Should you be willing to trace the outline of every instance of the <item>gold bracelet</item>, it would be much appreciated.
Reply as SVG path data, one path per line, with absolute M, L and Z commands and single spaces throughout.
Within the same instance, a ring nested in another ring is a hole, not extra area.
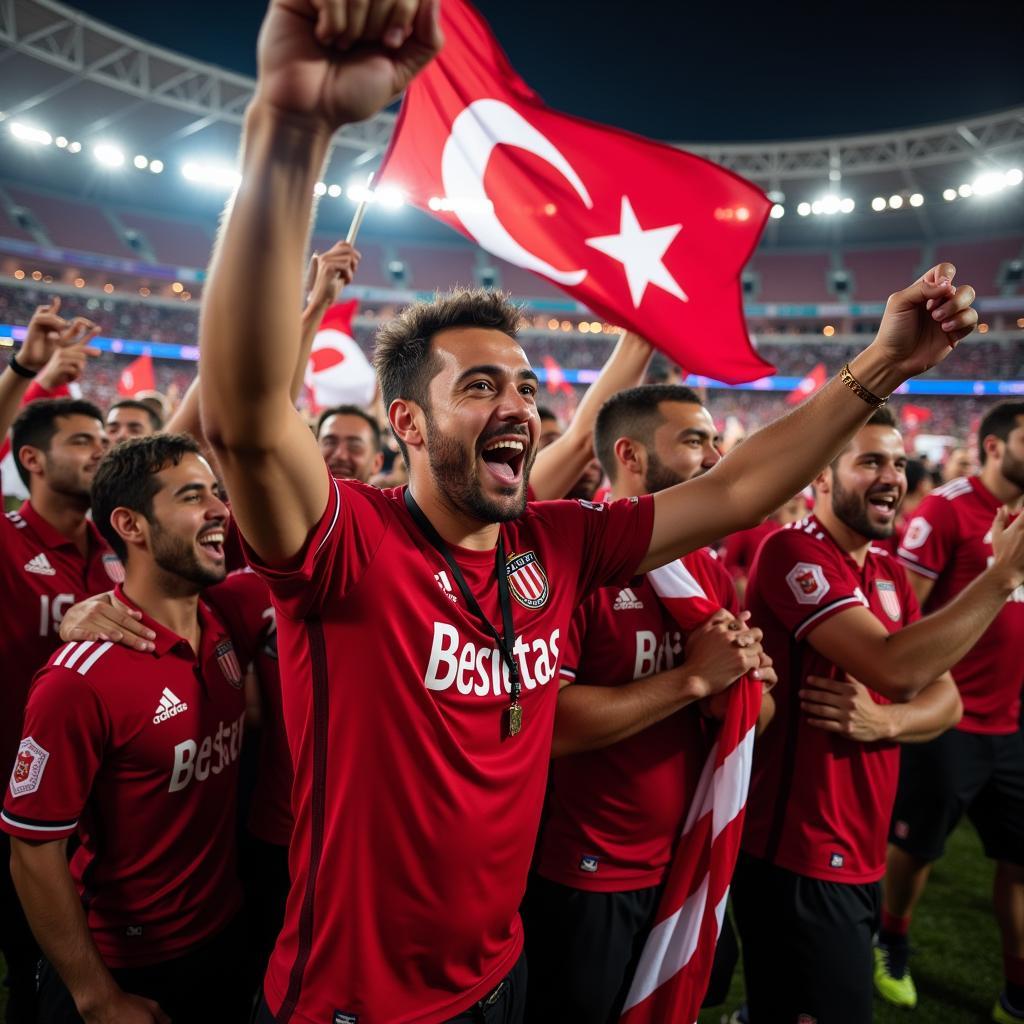
M 842 367 L 839 375 L 843 384 L 868 405 L 876 409 L 886 404 L 888 397 L 880 398 L 867 389 L 855 378 L 850 369 L 849 362 Z

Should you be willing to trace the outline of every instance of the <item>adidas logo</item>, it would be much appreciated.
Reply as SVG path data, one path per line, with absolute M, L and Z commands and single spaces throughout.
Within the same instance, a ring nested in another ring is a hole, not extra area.
M 25 571 L 42 575 L 50 576 L 54 576 L 56 572 L 49 562 L 45 554 L 41 553 L 32 558 L 24 567 Z
M 187 710 L 188 704 L 182 701 L 171 691 L 165 687 L 161 696 L 160 702 L 157 707 L 152 722 L 158 724 L 171 718 Z
M 644 609 L 643 603 L 630 588 L 625 588 L 620 590 L 615 600 L 613 607 L 613 611 L 634 610 Z

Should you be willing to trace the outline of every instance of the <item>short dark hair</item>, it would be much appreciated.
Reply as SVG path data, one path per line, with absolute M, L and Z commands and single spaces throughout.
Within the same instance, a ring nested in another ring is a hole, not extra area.
M 986 457 L 984 441 L 987 436 L 994 436 L 1003 441 L 1007 441 L 1010 433 L 1017 425 L 1017 418 L 1024 415 L 1024 401 L 1016 400 L 1005 400 L 996 404 L 985 414 L 980 423 L 978 431 L 979 460 L 981 465 L 985 465 Z
M 616 476 L 615 443 L 618 438 L 629 435 L 649 446 L 653 443 L 653 434 L 662 421 L 658 408 L 661 403 L 667 402 L 703 405 L 701 398 L 692 388 L 682 385 L 659 383 L 638 386 L 618 392 L 605 402 L 598 414 L 595 426 L 595 449 L 597 457 L 606 475 L 614 482 Z
M 109 419 L 110 413 L 119 408 L 127 408 L 139 410 L 148 414 L 152 425 L 153 431 L 160 431 L 163 427 L 163 420 L 157 413 L 151 404 L 140 400 L 132 399 L 122 399 L 110 405 L 107 415 Z
M 429 408 L 429 383 L 440 370 L 440 363 L 431 346 L 434 335 L 449 329 L 472 327 L 499 330 L 515 340 L 522 315 L 520 307 L 513 303 L 507 293 L 479 288 L 454 290 L 436 295 L 432 301 L 414 303 L 380 328 L 376 336 L 373 360 L 380 384 L 385 409 L 397 398 L 414 401 L 425 409 Z M 396 437 L 403 456 L 407 456 L 406 445 Z
M 899 423 L 896 414 L 888 404 L 875 408 L 862 427 L 878 426 L 890 428 L 900 431 Z M 850 445 L 848 442 L 829 464 L 832 469 L 836 467 L 840 458 L 849 449 Z
M 536 409 L 539 420 L 553 420 L 559 423 L 559 418 L 555 412 L 550 407 L 546 406 L 538 405 Z
M 117 507 L 124 507 L 140 513 L 149 520 L 152 516 L 153 499 L 159 490 L 155 480 L 156 474 L 170 465 L 178 465 L 186 454 L 200 454 L 200 446 L 190 435 L 157 433 L 146 437 L 134 438 L 121 442 L 106 453 L 97 468 L 91 489 L 93 519 L 102 536 L 123 562 L 127 556 L 127 548 L 123 540 L 111 525 L 111 514 Z
M 907 482 L 907 493 L 912 494 L 916 491 L 926 477 L 931 477 L 930 473 L 922 460 L 916 457 L 912 457 L 907 460 L 905 471 Z
M 353 404 L 343 404 L 323 410 L 317 421 L 315 434 L 318 439 L 322 428 L 326 420 L 335 415 L 343 415 L 360 417 L 366 422 L 370 429 L 374 445 L 378 452 L 381 448 L 381 432 L 379 424 L 373 416 L 360 406 Z
M 57 398 L 34 401 L 24 407 L 13 422 L 11 430 L 11 447 L 19 476 L 26 487 L 30 487 L 30 474 L 20 461 L 20 450 L 29 445 L 48 453 L 52 439 L 59 429 L 57 419 L 78 415 L 94 418 L 103 426 L 104 421 L 102 411 L 94 403 L 81 399 Z

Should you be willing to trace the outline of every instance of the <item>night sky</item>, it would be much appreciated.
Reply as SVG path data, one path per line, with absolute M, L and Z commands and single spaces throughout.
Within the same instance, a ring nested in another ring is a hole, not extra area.
M 675 141 L 759 141 L 881 131 L 934 123 L 1024 104 L 1024 4 L 975 0 L 971 3 L 805 4 L 749 6 L 716 2 L 678 3 L 624 0 L 477 0 L 521 76 L 557 109 L 655 137 Z M 254 74 L 255 38 L 265 5 L 259 1 L 212 4 L 207 0 L 177 0 L 170 4 L 126 4 L 119 0 L 86 0 L 73 5 L 97 18 L 165 47 L 247 74 Z

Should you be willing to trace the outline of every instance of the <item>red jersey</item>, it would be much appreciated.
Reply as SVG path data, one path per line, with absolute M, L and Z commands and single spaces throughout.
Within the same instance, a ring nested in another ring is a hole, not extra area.
M 770 518 L 752 528 L 736 532 L 725 538 L 722 554 L 722 562 L 733 578 L 748 576 L 759 548 L 764 539 L 781 528 L 781 524 Z
M 269 579 L 276 606 L 285 722 L 295 767 L 295 825 L 289 856 L 292 881 L 283 929 L 267 970 L 264 995 L 278 1023 L 321 1024 L 330 1020 L 431 1024 L 457 1015 L 488 993 L 512 967 L 523 948 L 519 909 L 538 827 L 548 768 L 561 652 L 573 613 L 593 589 L 632 577 L 649 544 L 654 516 L 650 498 L 600 505 L 567 501 L 530 504 L 518 519 L 501 525 L 516 637 L 513 652 L 521 670 L 523 723 L 519 736 L 506 736 L 509 678 L 495 640 L 466 604 L 444 559 L 415 526 L 404 504 L 402 488 L 382 492 L 358 482 L 331 480 L 325 514 L 289 571 L 255 567 Z M 495 552 L 450 548 L 483 612 L 500 629 Z
M 3 595 L 4 614 L 0 620 L 0 663 L 5 671 L 0 696 L 0 771 L 7 772 L 13 763 L 18 747 L 25 704 L 33 677 L 60 643 L 59 626 L 65 612 L 74 604 L 90 596 L 111 589 L 114 583 L 123 578 L 123 568 L 91 521 L 87 521 L 88 555 L 83 557 L 77 546 L 38 514 L 28 501 L 20 509 L 0 518 L 0 591 Z
M 961 477 L 936 489 L 921 502 L 902 539 L 897 556 L 907 568 L 936 582 L 925 604 L 926 613 L 946 605 L 992 563 L 991 526 L 1000 503 L 977 477 Z M 1003 608 L 969 653 L 951 670 L 963 702 L 963 718 L 957 728 L 970 733 L 1011 734 L 1019 728 L 1021 692 L 1024 681 L 1024 662 L 1018 646 L 1024 633 L 1024 586 L 1014 591 Z
M 623 892 L 662 884 L 708 752 L 703 717 L 696 705 L 690 705 L 628 738 L 601 749 L 555 758 L 551 765 L 547 813 L 539 842 L 535 869 L 543 877 L 573 888 L 595 892 Z M 562 677 L 582 685 L 617 686 L 667 670 L 684 661 L 686 636 L 663 606 L 645 575 L 624 588 L 605 588 L 588 598 L 574 617 L 563 654 Z M 739 612 L 732 579 L 707 549 L 688 556 L 706 558 L 716 581 L 715 595 L 723 607 Z
M 774 721 L 757 740 L 742 846 L 745 851 L 795 873 L 837 883 L 875 882 L 884 874 L 887 833 L 898 780 L 899 748 L 895 742 L 862 743 L 808 725 L 800 706 L 799 690 L 809 675 L 841 679 L 845 672 L 815 650 L 810 640 L 816 627 L 855 605 L 867 607 L 891 634 L 920 617 L 917 602 L 902 566 L 882 549 L 872 545 L 862 568 L 838 546 L 814 516 L 778 530 L 761 545 L 746 593 L 752 619 L 764 632 L 764 648 L 773 659 L 779 682 L 773 692 L 777 710 Z M 871 692 L 876 703 L 890 703 L 884 696 Z
M 9 834 L 30 841 L 65 839 L 77 831 L 81 842 L 69 866 L 82 899 L 90 931 L 108 967 L 138 967 L 179 956 L 224 928 L 240 908 L 242 896 L 236 870 L 234 812 L 245 707 L 241 666 L 251 654 L 237 628 L 229 629 L 200 602 L 201 650 L 198 660 L 187 642 L 144 614 L 142 621 L 156 633 L 155 652 L 143 653 L 108 642 L 74 642 L 63 645 L 36 678 L 29 697 L 23 735 L 5 799 L 0 825 Z M 133 607 L 118 587 L 118 599 Z

